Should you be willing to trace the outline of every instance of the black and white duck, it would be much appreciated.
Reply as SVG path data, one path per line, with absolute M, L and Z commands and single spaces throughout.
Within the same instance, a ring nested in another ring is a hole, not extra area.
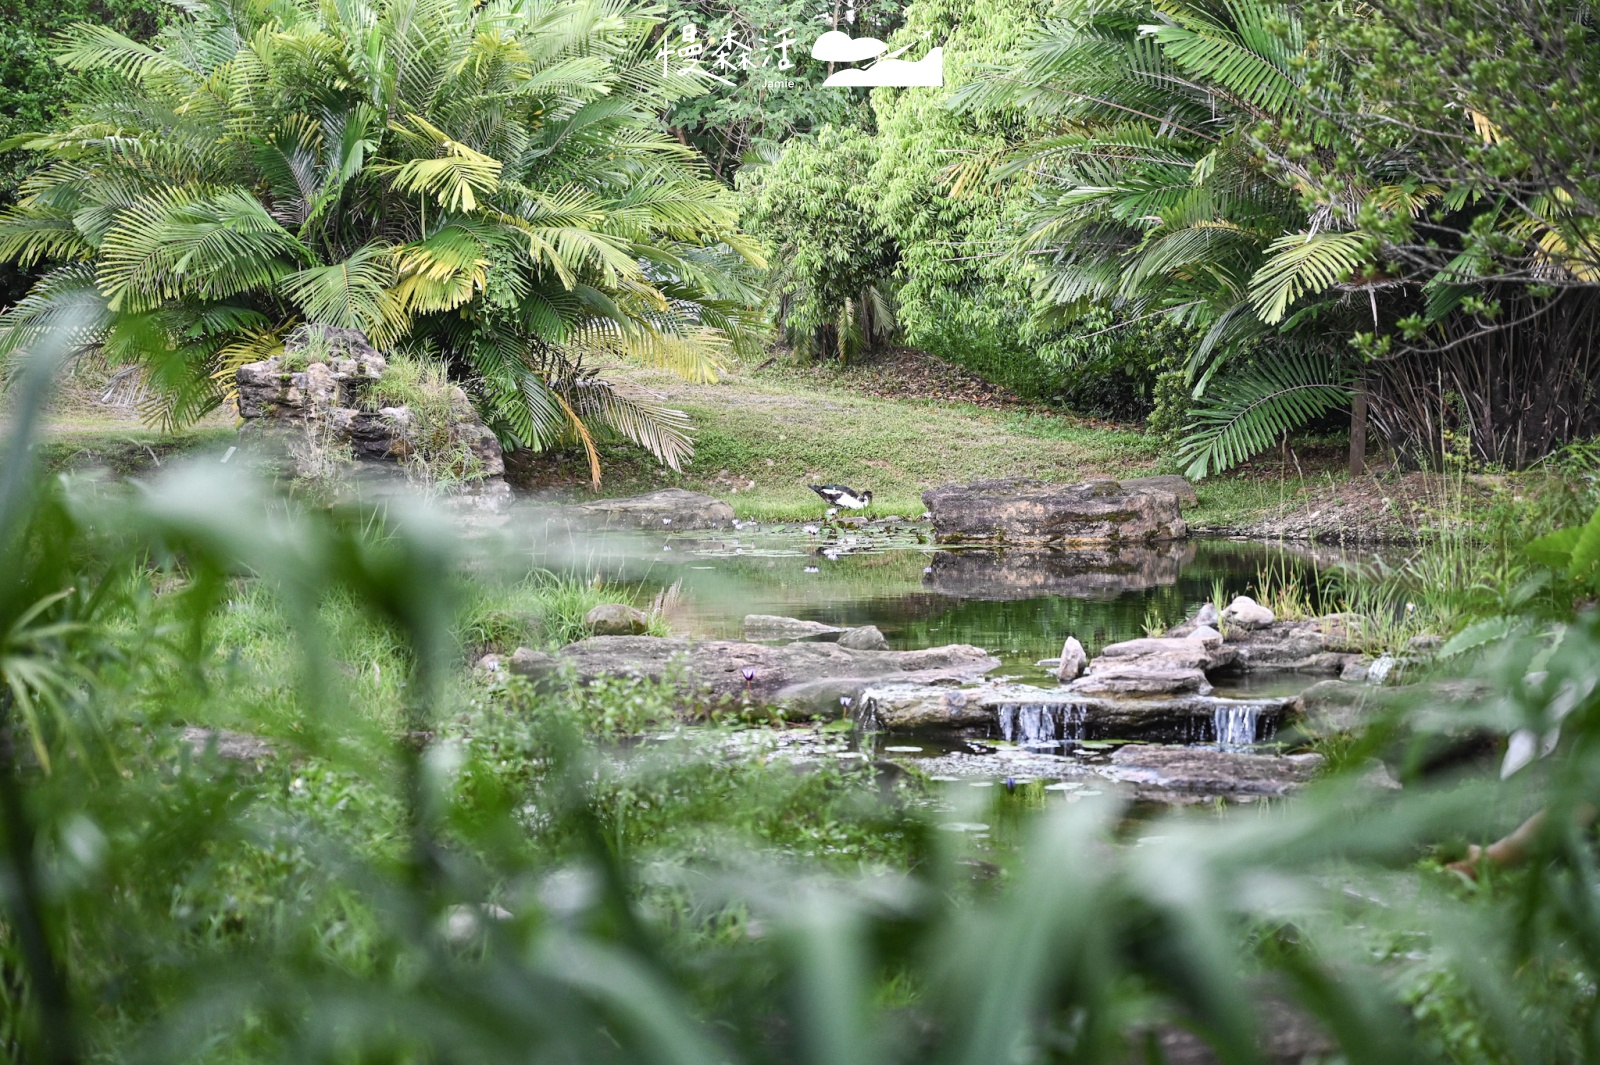
M 838 485 L 808 485 L 810 489 L 816 493 L 831 506 L 849 509 L 864 509 L 870 505 L 873 494 L 869 491 L 858 492 L 848 486 Z

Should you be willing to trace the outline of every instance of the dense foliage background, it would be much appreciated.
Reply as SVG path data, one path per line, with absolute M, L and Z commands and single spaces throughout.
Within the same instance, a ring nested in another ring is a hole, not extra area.
M 1596 378 L 1592 95 L 1596 47 L 1589 5 L 1398 2 L 1378 4 L 1105 0 L 805 4 L 796 0 L 673 2 L 637 25 L 625 66 L 658 79 L 628 114 L 608 117 L 610 135 L 675 144 L 726 200 L 691 224 L 700 258 L 675 254 L 667 312 L 680 297 L 699 307 L 666 329 L 602 284 L 590 300 L 560 266 L 542 299 L 565 324 L 559 329 L 527 320 L 517 334 L 539 337 L 539 356 L 514 356 L 479 314 L 474 339 L 441 344 L 509 443 L 544 447 L 583 439 L 584 416 L 645 442 L 670 463 L 688 446 L 666 412 L 600 398 L 570 329 L 590 317 L 619 323 L 629 347 L 703 375 L 730 339 L 752 349 L 757 306 L 801 357 L 844 358 L 896 341 L 922 348 L 1036 399 L 1126 419 L 1154 414 L 1162 434 L 1184 437 L 1183 464 L 1195 476 L 1229 467 L 1303 429 L 1356 417 L 1403 463 L 1438 466 L 1462 439 L 1484 464 L 1523 468 L 1600 428 Z M 167 18 L 148 0 L 90 6 L 27 4 L 7 28 L 7 130 L 34 130 L 132 85 L 150 73 L 134 49 L 68 58 L 71 74 L 45 60 L 53 38 L 83 16 L 136 42 Z M 828 27 L 880 38 L 913 54 L 944 47 L 944 89 L 827 89 L 808 45 Z M 25 235 L 26 221 L 1 223 L 12 279 L 79 252 Z M 709 259 L 749 238 L 779 257 L 762 284 L 743 268 L 705 273 Z M 0 197 L 40 160 L 17 146 L 81 153 L 76 140 L 14 140 Z M 627 204 L 645 170 L 614 176 L 578 169 L 540 179 L 607 187 Z M 533 394 L 556 382 L 542 404 L 517 398 L 519 358 Z M 660 230 L 629 235 L 635 257 L 662 245 Z M 196 359 L 212 369 L 224 337 L 212 331 Z
M 161 0 L 63 0 L 59 2 L 19 0 L 8 6 L 0 31 L 0 144 L 16 136 L 44 128 L 63 114 L 68 92 L 68 73 L 54 61 L 59 37 L 75 24 L 86 21 L 109 26 L 137 40 L 149 39 L 173 10 Z M 18 186 L 31 163 L 25 151 L 0 149 L 0 210 L 15 203 Z M 32 282 L 32 272 L 7 262 L 0 263 L 0 307 L 20 299 Z

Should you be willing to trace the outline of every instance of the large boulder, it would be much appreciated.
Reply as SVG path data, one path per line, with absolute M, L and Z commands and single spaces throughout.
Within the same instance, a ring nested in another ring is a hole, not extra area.
M 1201 628 L 1182 638 L 1160 637 L 1135 639 L 1107 645 L 1089 665 L 1086 673 L 1069 684 L 1067 689 L 1074 694 L 1100 696 L 1168 696 L 1186 693 L 1209 695 L 1212 689 L 1206 672 L 1231 664 L 1236 655 L 1213 630 Z
M 1103 480 L 1067 485 L 1023 479 L 981 481 L 971 485 L 948 485 L 925 492 L 922 499 L 932 518 L 935 538 L 942 542 L 991 541 L 1069 546 L 1078 544 L 1151 543 L 1184 539 L 1188 528 L 1180 516 L 1178 499 L 1173 493 L 1155 490 L 1124 491 L 1117 481 Z
M 1183 803 L 1189 796 L 1198 801 L 1217 796 L 1231 797 L 1284 795 L 1304 787 L 1324 764 L 1320 755 L 1268 755 L 1187 747 L 1144 745 L 1123 746 L 1112 754 L 1110 776 L 1135 785 L 1136 798 L 1152 801 Z
M 1307 731 L 1313 735 L 1357 732 L 1364 728 L 1382 708 L 1372 686 L 1331 679 L 1314 684 L 1301 693 Z
M 876 626 L 867 625 L 850 629 L 839 637 L 836 642 L 842 648 L 853 650 L 886 651 L 890 649 L 887 639 Z
M 1196 667 L 1159 664 L 1134 660 L 1097 659 L 1090 664 L 1088 673 L 1066 686 L 1073 695 L 1111 697 L 1163 696 L 1187 693 L 1208 695 L 1213 689 L 1203 670 Z
M 1236 654 L 1213 630 L 1202 629 L 1185 638 L 1145 637 L 1109 644 L 1103 648 L 1095 664 L 1148 664 L 1154 666 L 1212 670 L 1232 662 Z M 1216 636 L 1214 640 L 1206 637 L 1206 633 Z
M 235 372 L 238 414 L 249 423 L 260 419 L 305 421 L 339 408 L 357 407 L 363 384 L 379 379 L 387 367 L 387 361 L 358 330 L 327 326 L 300 326 L 285 341 L 283 355 L 243 365 Z
M 1277 671 L 1338 674 L 1347 669 L 1358 673 L 1369 620 L 1354 614 L 1330 614 L 1319 618 L 1296 620 L 1274 620 L 1253 628 L 1230 624 L 1222 645 L 1226 653 L 1205 668 L 1229 675 Z M 1209 642 L 1217 635 L 1206 623 L 1217 615 L 1209 603 L 1198 615 L 1165 631 L 1165 638 L 1201 638 Z
M 1194 545 L 1182 543 L 1143 544 L 1126 542 L 1097 548 L 975 547 L 936 552 L 922 582 L 931 591 L 968 599 L 1003 600 L 1032 599 L 1044 596 L 1109 599 L 1131 592 L 1176 584 L 1183 566 L 1194 558 Z
M 1251 673 L 1277 671 L 1340 674 L 1350 663 L 1361 659 L 1359 634 L 1337 616 L 1325 618 L 1290 621 L 1275 621 L 1256 629 L 1230 628 L 1224 639 L 1225 646 L 1233 651 L 1233 659 L 1219 668 L 1222 673 Z
M 1238 596 L 1221 612 L 1221 620 L 1226 627 L 1251 630 L 1264 628 L 1277 620 L 1272 610 L 1261 605 L 1248 596 Z
M 585 616 L 585 623 L 594 635 L 642 635 L 649 629 L 649 614 L 628 604 L 614 603 L 603 603 L 592 608 Z
M 665 531 L 692 530 L 731 527 L 735 516 L 731 505 L 712 496 L 676 488 L 671 488 L 632 497 L 598 500 L 560 508 L 556 516 L 583 527 L 599 529 L 635 529 Z
M 961 644 L 914 651 L 853 650 L 832 643 L 802 642 L 775 645 L 740 641 L 630 636 L 595 636 L 572 644 L 551 655 L 520 649 L 509 662 L 510 671 L 539 680 L 568 667 L 578 681 L 586 683 L 603 676 L 629 676 L 682 683 L 692 697 L 714 701 L 745 696 L 762 703 L 778 703 L 786 689 L 816 681 L 859 681 L 862 687 L 872 679 L 932 671 L 956 680 L 973 680 L 1000 664 L 983 649 Z

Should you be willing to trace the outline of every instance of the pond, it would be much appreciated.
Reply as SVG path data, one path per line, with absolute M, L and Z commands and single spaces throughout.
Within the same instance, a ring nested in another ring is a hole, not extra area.
M 1183 543 L 1061 550 L 1014 547 L 944 547 L 933 544 L 926 526 L 892 520 L 839 526 L 743 523 L 737 530 L 678 534 L 578 534 L 533 545 L 540 563 L 574 576 L 621 586 L 639 605 L 659 605 L 680 633 L 739 639 L 746 614 L 778 615 L 846 627 L 876 625 L 895 649 L 910 650 L 960 642 L 983 647 L 1002 660 L 1001 674 L 1042 682 L 1049 674 L 1036 663 L 1057 656 L 1067 635 L 1077 636 L 1092 657 L 1108 643 L 1132 639 L 1176 625 L 1213 597 L 1255 593 L 1259 574 L 1269 569 L 1314 590 L 1317 569 L 1335 564 L 1362 565 L 1375 561 L 1373 553 L 1226 539 L 1195 539 Z M 1280 680 L 1256 681 L 1253 690 L 1285 684 Z
M 1190 617 L 1207 602 L 1255 592 L 1264 570 L 1316 593 L 1318 569 L 1332 565 L 1362 566 L 1386 560 L 1364 553 L 1226 539 L 1197 539 L 1179 543 L 1053 550 L 1018 546 L 957 548 L 932 544 L 928 526 L 893 519 L 823 525 L 741 523 L 736 529 L 711 532 L 606 534 L 567 531 L 526 544 L 537 564 L 587 581 L 602 580 L 622 598 L 665 612 L 677 633 L 739 640 L 747 614 L 777 615 L 845 627 L 875 625 L 895 650 L 909 651 L 950 644 L 975 644 L 1002 660 L 989 679 L 1013 681 L 1021 691 L 1061 692 L 1053 670 L 1041 662 L 1059 654 L 1065 637 L 1077 636 L 1092 657 L 1108 644 L 1160 632 Z M 993 726 L 961 733 L 898 735 L 831 727 L 752 730 L 739 741 L 769 757 L 816 761 L 859 758 L 881 767 L 891 762 L 916 764 L 930 781 L 969 781 L 975 788 L 1023 781 L 1060 789 L 1067 802 L 1096 794 L 1097 781 L 1128 777 L 1109 764 L 1114 750 L 1132 743 L 1172 743 L 1189 751 L 1258 743 L 1274 731 L 1265 725 L 1258 737 L 1252 711 L 1247 741 L 1226 740 L 1235 730 L 1215 724 L 1215 742 L 1175 736 L 1155 740 L 1116 735 L 1011 736 L 1002 711 Z M 1215 680 L 1219 701 L 1290 699 L 1318 677 L 1271 672 Z

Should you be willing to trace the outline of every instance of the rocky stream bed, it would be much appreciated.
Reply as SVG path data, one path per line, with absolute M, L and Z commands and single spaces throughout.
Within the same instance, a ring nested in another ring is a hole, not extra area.
M 992 508 L 987 526 L 974 517 L 941 523 L 940 516 L 840 517 L 802 525 L 740 522 L 705 497 L 669 492 L 551 515 L 545 531 L 578 536 L 594 555 L 594 530 L 634 529 L 617 556 L 617 578 L 683 598 L 686 578 L 705 572 L 704 590 L 730 580 L 739 591 L 702 597 L 717 607 L 675 619 L 682 636 L 642 636 L 644 612 L 619 605 L 592 619 L 597 634 L 550 653 L 530 650 L 485 658 L 482 668 L 546 683 L 628 676 L 677 685 L 687 707 L 755 707 L 781 714 L 790 726 L 743 729 L 728 744 L 751 755 L 806 764 L 831 759 L 865 761 L 889 776 L 910 771 L 953 786 L 1010 787 L 1038 782 L 1069 800 L 1114 791 L 1144 803 L 1250 802 L 1290 794 L 1314 778 L 1322 758 L 1305 748 L 1320 732 L 1347 728 L 1383 701 L 1382 682 L 1400 677 L 1396 661 L 1368 656 L 1368 621 L 1347 614 L 1283 620 L 1245 595 L 1209 602 L 1218 566 L 1201 564 L 1218 546 L 1181 539 L 1180 496 L 1158 483 L 1121 488 L 1108 480 L 1053 494 L 1036 482 L 991 482 L 945 497 L 977 512 L 985 506 L 974 490 L 1019 494 L 1015 506 Z M 927 639 L 937 629 L 961 635 L 959 624 L 904 625 L 905 610 L 966 609 L 984 603 L 991 618 L 1036 614 L 1040 604 L 1081 606 L 1077 625 L 1041 635 L 1060 649 L 1054 656 L 1020 660 L 1018 647 Z M 803 587 L 854 561 L 864 578 L 901 554 L 922 562 L 915 593 L 805 597 Z M 763 598 L 748 592 L 752 574 L 808 608 L 790 614 L 736 611 Z M 1148 635 L 1151 611 L 1130 632 L 1123 606 L 1157 598 L 1182 619 Z M 1107 514 L 1127 516 L 1128 537 L 1110 535 Z
M 676 685 L 687 714 L 718 707 L 761 708 L 802 727 L 744 730 L 736 742 L 760 758 L 866 760 L 888 775 L 913 769 L 930 778 L 981 787 L 1042 781 L 1073 798 L 1111 787 L 1147 802 L 1249 801 L 1291 793 L 1313 777 L 1320 758 L 1299 748 L 1317 732 L 1357 722 L 1395 663 L 1367 657 L 1367 619 L 1342 615 L 1283 620 L 1248 597 L 1217 593 L 1249 582 L 1262 549 L 1228 552 L 1190 538 L 1182 510 L 1195 503 L 1195 489 L 1180 477 L 1099 479 L 1073 484 L 997 479 L 930 489 L 921 515 L 828 514 L 811 523 L 767 525 L 742 521 L 725 501 L 677 489 L 565 506 L 520 506 L 503 481 L 498 448 L 463 396 L 452 395 L 443 434 L 476 455 L 481 477 L 446 500 L 474 534 L 504 537 L 557 571 L 582 572 L 628 596 L 590 614 L 591 636 L 549 653 L 524 648 L 483 659 L 482 669 L 547 685 L 627 675 Z M 371 400 L 387 364 L 357 333 L 300 331 L 278 359 L 247 365 L 237 372 L 244 438 L 306 460 L 305 440 L 333 440 L 373 479 L 414 460 L 416 413 Z M 645 597 L 677 634 L 650 637 Z

